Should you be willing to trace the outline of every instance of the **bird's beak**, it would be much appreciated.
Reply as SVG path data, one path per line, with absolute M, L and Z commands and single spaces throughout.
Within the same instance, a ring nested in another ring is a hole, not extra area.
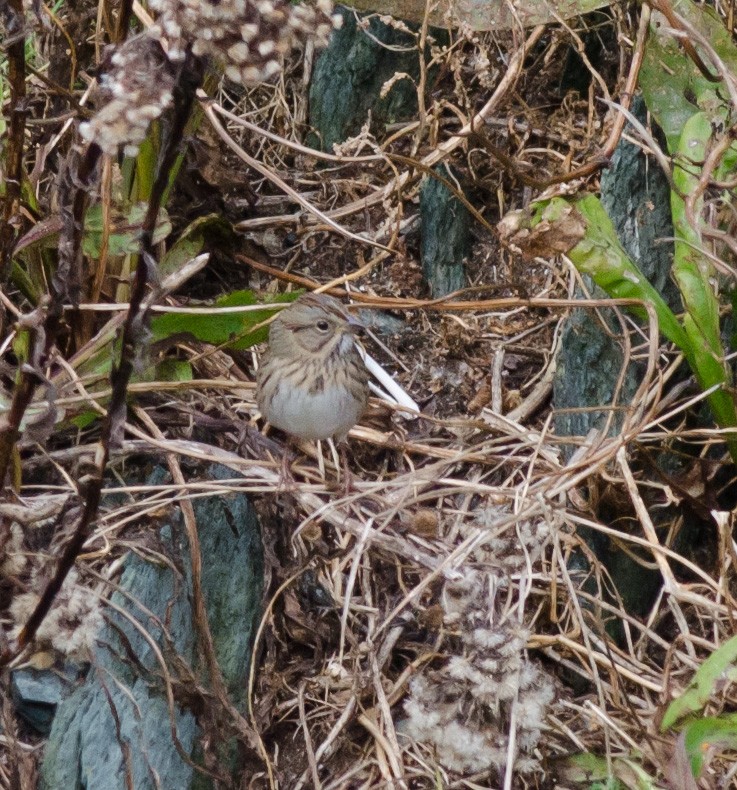
M 346 313 L 347 322 L 348 326 L 348 331 L 354 334 L 360 333 L 366 329 L 366 324 L 356 316 L 349 313 Z

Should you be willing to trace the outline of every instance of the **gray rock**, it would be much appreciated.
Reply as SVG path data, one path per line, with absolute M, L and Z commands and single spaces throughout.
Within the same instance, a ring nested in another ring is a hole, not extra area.
M 342 27 L 333 33 L 330 43 L 317 59 L 310 87 L 310 125 L 317 131 L 319 141 L 308 139 L 309 144 L 318 146 L 325 151 L 332 151 L 334 143 L 340 143 L 359 132 L 370 112 L 374 131 L 385 124 L 414 117 L 417 110 L 417 96 L 414 82 L 419 78 L 418 59 L 414 37 L 381 22 L 375 15 L 368 21 L 368 30 L 364 31 L 357 23 L 355 11 L 339 7 L 335 10 L 342 16 Z M 381 94 L 382 86 L 397 73 L 408 73 L 412 79 L 399 79 L 383 98 Z
M 572 312 L 563 330 L 561 347 L 554 385 L 555 431 L 560 436 L 586 436 L 592 428 L 603 429 L 615 399 L 620 411 L 614 413 L 609 426 L 610 436 L 622 429 L 622 409 L 630 404 L 644 373 L 641 366 L 631 361 L 627 366 L 621 388 L 616 391 L 624 360 L 623 346 L 618 339 L 624 330 L 611 311 L 604 308 L 597 315 L 592 309 L 577 309 Z M 601 200 L 615 227 L 620 241 L 629 255 L 672 307 L 679 304 L 677 290 L 670 280 L 673 244 L 659 240 L 673 236 L 668 182 L 659 167 L 645 156 L 640 148 L 622 139 L 601 181 Z M 646 614 L 661 585 L 659 572 L 646 570 L 605 536 L 595 530 L 580 527 L 579 532 L 593 552 L 605 566 L 627 611 L 634 614 Z M 601 502 L 597 514 L 603 523 L 621 522 L 622 513 Z M 642 121 L 646 120 L 646 109 L 642 100 L 636 99 L 631 110 Z M 588 561 L 582 554 L 573 558 L 571 570 L 590 567 Z M 612 619 L 606 626 L 613 635 L 621 635 L 621 623 Z M 606 299 L 605 293 L 589 282 L 591 294 Z M 577 447 L 571 444 L 563 446 L 564 455 L 569 458 Z M 591 580 L 587 585 L 588 592 L 597 595 L 598 589 Z M 598 316 L 603 316 L 611 331 L 607 333 Z
M 384 336 L 388 336 L 400 334 L 408 330 L 408 322 L 382 311 L 364 309 L 358 311 L 358 318 L 364 326 Z
M 622 139 L 616 149 L 608 168 L 603 171 L 601 179 L 601 203 L 614 222 L 620 242 L 651 284 L 658 290 L 672 310 L 679 312 L 682 306 L 677 286 L 670 276 L 674 252 L 674 230 L 672 220 L 669 183 L 664 173 L 653 159 L 646 157 L 639 146 Z M 641 97 L 634 97 L 631 112 L 643 123 L 647 123 L 647 110 Z
M 611 335 L 607 334 L 589 309 L 575 309 L 571 313 L 563 330 L 554 384 L 555 429 L 558 436 L 586 436 L 592 428 L 604 429 L 614 401 L 617 383 L 624 359 L 622 347 Z M 624 406 L 630 403 L 638 384 L 637 372 L 634 365 L 630 365 L 627 374 L 617 395 L 617 405 Z M 621 415 L 614 414 L 609 427 L 610 435 L 621 429 Z M 577 447 L 571 444 L 563 446 L 565 456 L 570 457 Z M 592 289 L 599 298 L 603 297 L 602 293 Z M 613 321 L 611 325 L 612 332 L 617 332 Z M 605 307 L 599 314 L 608 313 Z M 565 412 L 557 410 L 572 409 Z
M 645 156 L 640 148 L 622 138 L 601 181 L 601 200 L 611 218 L 623 247 L 655 287 L 659 289 L 672 308 L 680 303 L 677 290 L 670 280 L 673 243 L 658 241 L 673 236 L 668 182 L 659 167 Z M 555 415 L 555 431 L 560 436 L 586 436 L 592 428 L 602 428 L 612 405 L 624 358 L 622 344 L 616 339 L 623 329 L 607 309 L 599 311 L 608 321 L 611 333 L 604 330 L 594 310 L 573 310 L 563 331 L 553 396 L 554 409 L 583 409 Z M 617 399 L 617 406 L 628 406 L 640 382 L 642 371 L 636 364 L 630 364 Z M 642 121 L 646 120 L 646 108 L 639 97 L 633 104 L 632 113 Z M 610 425 L 610 434 L 621 429 L 621 415 L 615 415 Z M 591 292 L 595 297 L 606 298 L 605 293 L 589 282 Z M 566 445 L 563 453 L 568 457 L 577 449 L 572 445 Z
M 466 285 L 464 261 L 471 249 L 470 229 L 470 216 L 468 210 L 442 182 L 428 176 L 422 185 L 420 197 L 421 232 L 421 255 L 423 274 L 434 298 L 441 297 L 460 289 Z M 442 166 L 436 170 L 439 174 L 452 183 L 456 180 L 446 167 Z
M 11 672 L 10 688 L 11 696 L 15 709 L 22 719 L 42 735 L 48 735 L 58 705 L 74 690 L 79 668 L 74 665 L 69 665 L 60 670 L 38 670 L 30 668 L 18 669 Z
M 180 514 L 160 531 L 164 551 L 170 562 L 161 562 L 130 553 L 117 591 L 110 600 L 126 614 L 106 608 L 108 622 L 99 636 L 87 681 L 59 706 L 46 749 L 42 770 L 42 787 L 51 790 L 91 788 L 98 790 L 173 788 L 182 790 L 202 781 L 190 763 L 197 751 L 198 719 L 186 703 L 199 699 L 194 685 L 207 689 L 209 683 L 198 661 L 201 654 L 193 624 L 191 604 L 191 566 Z M 231 495 L 193 500 L 202 552 L 202 587 L 217 657 L 232 703 L 244 711 L 251 646 L 260 608 L 263 570 L 262 549 L 256 516 L 245 496 Z M 172 716 L 167 703 L 161 655 L 176 692 Z M 209 480 L 235 476 L 233 472 L 220 466 L 208 469 Z M 162 472 L 157 473 L 150 482 L 161 482 Z

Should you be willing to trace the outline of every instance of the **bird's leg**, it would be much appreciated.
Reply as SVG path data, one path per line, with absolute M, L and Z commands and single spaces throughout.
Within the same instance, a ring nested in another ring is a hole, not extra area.
M 291 471 L 291 465 L 289 455 L 285 447 L 285 450 L 282 454 L 278 484 L 277 485 L 278 489 L 285 488 L 291 488 L 294 484 L 294 477 Z
M 338 486 L 342 483 L 342 489 L 345 496 L 350 495 L 353 484 L 353 475 L 348 465 L 347 445 L 345 441 L 339 442 L 341 449 L 337 449 L 332 438 L 327 441 L 329 442 L 332 457 L 336 470 Z
M 292 442 L 288 440 L 282 447 L 282 452 L 279 477 L 277 487 L 289 490 L 294 488 L 296 481 L 292 469 L 292 465 L 296 460 L 296 453 L 292 452 Z
M 340 453 L 343 470 L 343 478 L 344 494 L 346 497 L 352 492 L 354 476 L 349 467 L 348 462 L 348 458 L 347 445 L 344 444 L 340 449 Z

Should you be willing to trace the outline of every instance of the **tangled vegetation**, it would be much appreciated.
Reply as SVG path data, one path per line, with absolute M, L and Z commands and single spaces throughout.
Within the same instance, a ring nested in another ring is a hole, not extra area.
M 42 4 L 10 0 L 0 9 L 0 377 L 0 658 L 3 692 L 0 788 L 33 787 L 38 780 L 45 740 L 20 718 L 8 691 L 13 670 L 89 662 L 123 564 L 136 553 L 175 565 L 157 536 L 161 512 L 182 509 L 207 682 L 181 657 L 166 655 L 156 679 L 199 722 L 197 771 L 221 786 L 302 788 L 465 787 L 697 788 L 733 786 L 737 769 L 735 544 L 733 536 L 737 414 L 733 376 L 737 74 L 732 7 L 663 0 L 514 21 L 491 32 L 441 16 L 402 20 L 340 12 L 364 37 L 417 63 L 382 83 L 375 102 L 405 91 L 410 111 L 366 114 L 344 141 L 323 146 L 309 88 L 321 50 L 340 23 L 328 3 L 167 0 Z M 350 437 L 350 482 L 324 447 L 300 446 L 288 480 L 283 473 L 284 436 L 263 430 L 254 397 L 258 354 L 277 306 L 315 287 L 357 304 L 370 331 L 364 345 L 400 387 L 376 399 Z M 246 705 L 240 705 L 221 678 L 202 599 L 200 547 L 189 502 L 211 494 L 248 494 L 259 514 L 265 549 L 265 595 L 253 647 Z M 625 142 L 637 147 L 668 184 L 672 227 L 659 241 L 672 245 L 671 297 L 646 279 L 599 200 L 601 171 Z M 564 325 L 578 309 L 594 318 L 622 351 L 612 402 L 595 405 L 605 419 L 585 436 L 562 435 L 555 420 L 567 410 L 552 399 Z M 422 191 L 432 179 L 468 213 L 471 238 L 460 288 L 438 296 L 423 267 Z M 654 591 L 644 610 L 634 611 L 609 559 L 626 555 Z M 168 467 L 168 483 L 139 485 L 128 474 L 156 462 Z M 229 479 L 203 483 L 202 468 L 213 461 L 233 471 Z M 232 772 L 220 763 L 220 744 L 239 744 Z M 404 38 L 401 46 L 377 42 L 375 24 Z M 623 383 L 631 365 L 638 375 L 631 393 Z

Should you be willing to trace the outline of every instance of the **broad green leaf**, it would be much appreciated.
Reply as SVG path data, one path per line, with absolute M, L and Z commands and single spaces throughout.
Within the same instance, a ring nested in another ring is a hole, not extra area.
M 703 242 L 700 228 L 690 223 L 682 195 L 692 194 L 698 183 L 700 175 L 700 164 L 706 155 L 712 132 L 711 122 L 705 113 L 697 112 L 686 121 L 678 143 L 676 163 L 673 172 L 673 181 L 677 191 L 671 191 L 671 206 L 676 240 L 674 249 L 673 274 L 679 288 L 686 312 L 682 323 L 689 340 L 687 355 L 691 366 L 702 389 L 706 390 L 715 385 L 722 387 L 710 395 L 708 399 L 718 426 L 728 428 L 737 426 L 737 413 L 733 396 L 729 390 L 731 379 L 729 368 L 725 362 L 725 351 L 722 345 L 720 321 L 720 303 L 716 288 L 717 279 L 710 259 L 702 252 Z M 703 202 L 701 198 L 694 203 L 693 212 L 697 222 L 701 221 Z M 727 442 L 733 457 L 737 459 L 737 438 L 731 437 Z
M 116 218 L 108 235 L 108 253 L 113 256 L 117 256 L 137 254 L 140 248 L 140 232 L 147 208 L 146 203 L 138 203 L 131 208 L 128 215 L 125 219 Z M 83 249 L 86 255 L 94 259 L 100 256 L 103 236 L 103 213 L 101 203 L 88 207 L 85 217 L 85 229 L 83 243 Z M 162 209 L 159 214 L 154 234 L 154 244 L 163 241 L 171 232 L 171 224 L 165 211 Z
M 163 278 L 178 269 L 201 252 L 204 245 L 204 240 L 207 234 L 217 234 L 228 236 L 233 234 L 231 227 L 219 214 L 209 214 L 195 220 L 182 232 L 177 241 L 165 255 L 161 261 L 158 268 L 160 277 Z
M 670 151 L 676 150 L 683 129 L 690 117 L 702 110 L 709 120 L 719 123 L 727 119 L 729 108 L 728 94 L 721 83 L 708 81 L 668 30 L 669 26 L 660 14 L 653 13 L 651 28 L 639 77 L 640 84 L 647 106 L 665 133 Z M 737 72 L 737 49 L 723 23 L 711 8 L 705 5 L 697 5 L 689 0 L 675 0 L 673 9 L 704 35 L 733 74 Z
M 101 415 L 95 410 L 89 409 L 71 418 L 70 423 L 80 430 L 82 430 L 88 427 L 96 421 Z
M 690 195 L 698 185 L 700 173 L 699 163 L 704 161 L 712 131 L 711 124 L 704 113 L 695 113 L 685 124 L 678 144 L 676 164 L 673 171 L 673 182 L 679 193 L 671 191 L 671 207 L 676 238 L 673 271 L 687 311 L 694 320 L 703 346 L 719 357 L 723 356 L 719 324 L 719 303 L 713 283 L 714 269 L 708 257 L 701 252 L 703 242 L 700 229 L 687 220 L 685 203 L 681 195 Z M 700 223 L 703 207 L 703 197 L 694 204 L 695 221 Z
M 217 300 L 212 307 L 263 305 L 263 309 L 245 312 L 206 315 L 202 314 L 169 313 L 155 315 L 151 321 L 151 344 L 173 342 L 178 338 L 190 338 L 220 346 L 227 345 L 233 348 L 246 348 L 267 338 L 268 329 L 264 327 L 255 332 L 250 331 L 274 312 L 268 305 L 291 302 L 298 297 L 299 293 L 279 294 L 269 302 L 259 302 L 252 291 L 239 291 Z M 108 378 L 112 367 L 113 360 L 119 357 L 120 345 L 118 329 L 111 329 L 101 340 L 99 346 L 74 367 L 79 375 L 89 387 L 92 382 Z M 150 366 L 134 378 L 138 381 L 158 379 L 155 368 Z M 165 380 L 180 380 L 181 371 L 177 375 Z
M 204 244 L 204 238 L 201 233 L 194 233 L 186 237 L 180 238 L 176 243 L 166 254 L 162 259 L 159 265 L 158 270 L 159 278 L 163 278 L 176 271 L 182 266 L 195 257 L 201 252 Z
M 262 305 L 262 309 L 240 312 L 203 314 L 181 313 L 169 313 L 157 316 L 150 322 L 154 342 L 177 337 L 192 337 L 196 340 L 218 346 L 227 346 L 234 349 L 243 349 L 265 340 L 268 332 L 267 326 L 254 331 L 254 327 L 268 319 L 275 312 L 267 303 L 259 302 L 254 291 L 236 291 L 216 301 L 212 307 L 238 307 Z M 290 302 L 297 298 L 298 292 L 273 296 L 272 304 Z
M 192 367 L 188 361 L 171 358 L 167 358 L 156 366 L 156 371 L 155 380 L 159 381 L 174 382 L 188 382 L 192 381 L 194 377 Z
M 737 749 L 737 714 L 731 714 L 718 717 L 709 717 L 701 718 L 689 723 L 684 730 L 686 752 L 690 761 L 691 768 L 694 778 L 700 778 L 704 765 L 704 756 L 710 748 L 722 748 Z
M 565 778 L 569 781 L 581 782 L 586 781 L 607 780 L 609 772 L 607 761 L 602 756 L 587 752 L 572 755 L 566 759 Z
M 658 292 L 649 282 L 629 257 L 620 243 L 612 223 L 598 198 L 592 195 L 587 195 L 574 203 L 575 209 L 584 220 L 585 233 L 583 237 L 567 254 L 580 272 L 587 274 L 612 298 L 635 299 L 651 304 L 656 312 L 660 330 L 664 336 L 683 349 L 688 348 L 688 339 L 676 317 Z M 572 205 L 563 198 L 552 198 L 539 216 L 539 220 L 552 223 Z M 644 309 L 634 306 L 630 310 L 642 320 L 648 315 Z
M 88 387 L 92 381 L 108 377 L 112 367 L 113 358 L 119 359 L 120 351 L 120 323 L 109 328 L 99 337 L 94 349 L 89 352 L 82 361 L 72 360 L 77 374 L 84 379 Z
M 716 684 L 737 660 L 737 635 L 723 644 L 708 657 L 704 661 L 694 675 L 686 690 L 677 698 L 671 702 L 663 718 L 661 725 L 661 732 L 671 728 L 681 719 L 689 714 L 701 711 L 712 695 Z

